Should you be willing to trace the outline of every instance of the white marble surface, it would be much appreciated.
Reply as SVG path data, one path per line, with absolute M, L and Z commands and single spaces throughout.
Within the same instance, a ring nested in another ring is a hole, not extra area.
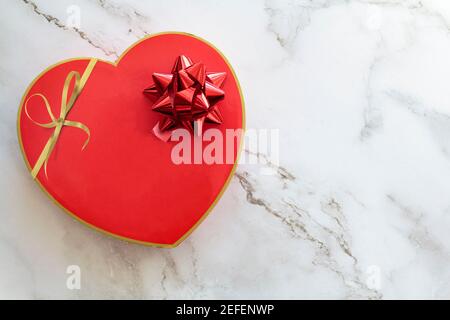
M 446 0 L 366 0 L 231 1 L 1 0 L 0 16 L 0 298 L 164 298 L 335 298 L 339 299 L 450 298 L 450 3 Z M 207 220 L 183 243 L 175 249 L 156 249 L 125 243 L 97 233 L 74 221 L 53 205 L 31 180 L 22 160 L 16 136 L 16 114 L 21 96 L 31 80 L 51 63 L 75 56 L 95 56 L 113 61 L 128 46 L 146 34 L 170 30 L 191 32 L 211 41 L 223 51 L 235 68 L 245 94 L 248 128 L 280 128 L 280 166 L 275 166 L 276 175 L 261 175 L 258 166 L 241 166 L 223 197 Z M 66 288 L 67 265 L 79 265 L 82 272 L 81 290 L 70 290 Z M 73 28 L 66 9 L 75 4 L 81 11 L 80 28 Z

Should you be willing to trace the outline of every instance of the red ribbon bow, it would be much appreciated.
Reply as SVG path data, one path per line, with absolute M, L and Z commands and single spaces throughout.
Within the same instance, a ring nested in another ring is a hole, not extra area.
M 153 73 L 153 84 L 144 90 L 144 94 L 153 99 L 157 98 L 151 109 L 166 116 L 164 119 L 156 124 L 153 129 L 154 134 L 161 140 L 166 141 L 170 138 L 172 131 L 177 128 L 184 127 L 198 135 L 201 135 L 203 124 L 205 121 L 218 124 L 222 123 L 223 119 L 218 107 L 217 103 L 223 99 L 225 94 L 221 87 L 226 77 L 226 72 L 206 72 L 206 66 L 202 63 L 193 63 L 191 59 L 184 55 L 182 55 L 177 58 L 171 73 Z

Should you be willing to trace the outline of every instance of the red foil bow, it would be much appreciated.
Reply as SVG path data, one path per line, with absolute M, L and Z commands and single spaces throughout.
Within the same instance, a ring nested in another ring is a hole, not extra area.
M 154 126 L 153 131 L 156 136 L 163 141 L 167 141 L 170 137 L 173 130 L 182 127 L 186 128 L 197 135 L 201 135 L 203 124 L 205 121 L 218 124 L 222 123 L 223 119 L 218 107 L 217 103 L 224 99 L 225 92 L 220 88 L 223 84 L 226 77 L 226 72 L 207 72 L 204 63 L 193 63 L 191 59 L 185 55 L 181 55 L 177 59 L 174 65 L 171 73 L 153 73 L 153 84 L 144 90 L 144 93 L 152 99 L 156 99 L 152 107 L 153 110 L 166 116 Z

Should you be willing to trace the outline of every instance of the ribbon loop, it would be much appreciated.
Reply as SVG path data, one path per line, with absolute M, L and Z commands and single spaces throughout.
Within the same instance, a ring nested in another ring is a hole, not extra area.
M 90 139 L 90 131 L 88 127 L 80 122 L 66 120 L 67 115 L 73 107 L 78 97 L 82 91 L 86 82 L 90 75 L 98 59 L 91 59 L 82 76 L 76 71 L 71 71 L 67 76 L 65 80 L 62 93 L 60 114 L 59 118 L 55 118 L 47 98 L 42 93 L 36 93 L 30 96 L 25 102 L 24 106 L 26 116 L 35 124 L 44 128 L 55 128 L 43 149 L 31 172 L 33 179 L 35 179 L 43 165 L 44 167 L 45 174 L 48 179 L 47 170 L 47 166 L 48 160 L 60 135 L 61 131 L 64 126 L 68 126 L 78 128 L 82 130 L 88 135 L 82 147 L 82 151 L 86 147 Z M 44 102 L 48 114 L 52 122 L 42 123 L 35 120 L 29 115 L 28 108 L 28 101 L 35 96 L 40 97 Z M 71 95 L 68 98 L 69 88 L 73 78 L 75 78 L 74 85 Z

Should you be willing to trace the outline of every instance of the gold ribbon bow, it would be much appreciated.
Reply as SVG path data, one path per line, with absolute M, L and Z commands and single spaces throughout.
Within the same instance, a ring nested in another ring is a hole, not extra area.
M 71 71 L 66 77 L 63 88 L 60 115 L 58 119 L 52 113 L 50 105 L 46 97 L 40 93 L 33 94 L 27 99 L 24 106 L 26 116 L 35 124 L 44 128 L 55 128 L 51 136 L 48 140 L 33 168 L 31 172 L 33 179 L 36 179 L 37 175 L 44 164 L 45 174 L 47 178 L 47 163 L 61 132 L 61 131 L 64 126 L 76 127 L 84 131 L 88 136 L 82 147 L 82 151 L 89 142 L 90 136 L 89 128 L 80 122 L 66 120 L 67 115 L 73 107 L 75 102 L 83 89 L 98 59 L 91 59 L 82 76 L 76 71 Z M 36 121 L 29 115 L 27 107 L 28 101 L 35 96 L 40 97 L 44 102 L 48 113 L 52 122 L 42 123 Z M 75 76 L 75 84 L 70 98 L 68 100 L 68 94 L 70 83 Z

